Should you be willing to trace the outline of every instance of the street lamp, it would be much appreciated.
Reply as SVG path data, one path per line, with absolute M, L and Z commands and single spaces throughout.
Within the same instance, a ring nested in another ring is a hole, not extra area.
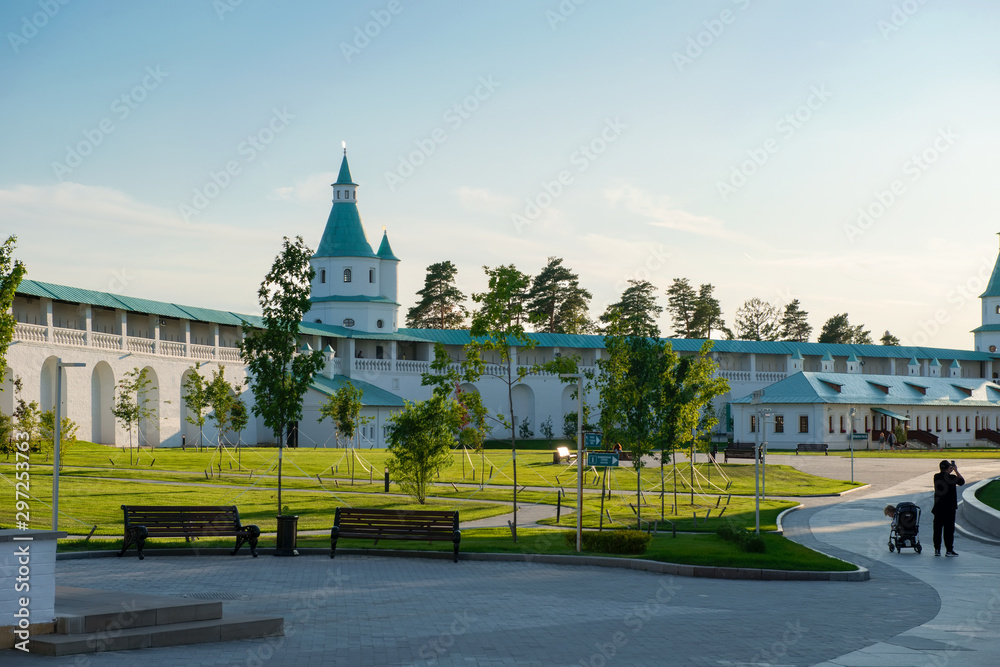
M 761 416 L 761 406 L 764 390 L 755 390 L 752 394 L 751 404 L 755 406 L 756 420 L 754 457 L 755 473 L 755 531 L 759 536 L 760 530 L 760 481 L 759 470 L 760 448 L 759 440 L 761 440 L 760 434 L 763 427 Z
M 560 374 L 560 378 L 571 379 L 576 379 L 577 383 L 578 402 L 577 447 L 577 501 L 576 552 L 582 552 L 582 526 L 583 504 L 582 498 L 583 494 L 583 381 L 584 375 L 579 373 Z M 603 487 L 602 489 L 602 503 L 603 501 Z
M 855 432 L 855 416 L 857 411 L 855 407 L 851 407 L 850 410 L 851 424 L 850 441 L 851 463 L 851 482 L 854 483 L 854 449 L 853 445 Z
M 52 496 L 52 531 L 58 530 L 58 491 L 60 460 L 61 411 L 62 393 L 62 369 L 73 367 L 85 367 L 86 363 L 65 363 L 59 358 L 56 363 L 56 393 L 54 411 L 54 422 L 53 445 L 54 450 Z

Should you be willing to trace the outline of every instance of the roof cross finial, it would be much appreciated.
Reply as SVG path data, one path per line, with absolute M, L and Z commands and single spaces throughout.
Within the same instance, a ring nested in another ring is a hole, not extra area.
M 346 141 L 342 141 L 342 146 L 344 154 L 345 158 L 346 156 Z

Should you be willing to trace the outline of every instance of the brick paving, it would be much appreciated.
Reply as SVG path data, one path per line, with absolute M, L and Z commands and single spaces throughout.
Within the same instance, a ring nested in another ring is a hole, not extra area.
M 811 499 L 806 509 L 787 515 L 786 532 L 794 539 L 871 568 L 869 582 L 763 582 L 695 579 L 600 567 L 354 556 L 281 558 L 161 557 L 58 561 L 57 578 L 60 585 L 171 595 L 224 598 L 227 612 L 284 614 L 286 637 L 65 658 L 27 656 L 11 651 L 0 653 L 0 665 L 164 665 L 587 665 L 878 665 L 993 665 L 1000 650 L 1000 568 L 997 547 L 958 540 L 959 559 L 933 558 L 930 546 L 921 554 L 888 554 L 888 527 L 880 507 L 891 500 L 913 499 L 925 508 L 921 538 L 930 543 L 929 480 L 935 461 L 905 461 L 880 475 L 883 460 L 856 460 L 857 479 L 873 480 L 872 489 L 838 498 Z M 969 481 L 1000 473 L 1000 464 L 968 462 L 961 466 Z M 798 457 L 803 467 L 828 468 L 840 476 L 838 457 Z

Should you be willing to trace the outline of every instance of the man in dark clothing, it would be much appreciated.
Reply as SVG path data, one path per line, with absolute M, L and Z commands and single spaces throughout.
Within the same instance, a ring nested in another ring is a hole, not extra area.
M 947 557 L 954 557 L 959 555 L 953 550 L 955 523 L 957 507 L 957 486 L 964 485 L 965 481 L 958 471 L 954 461 L 942 460 L 939 465 L 940 472 L 933 477 L 934 485 L 934 503 L 932 511 L 934 516 L 933 527 L 933 537 L 935 556 L 940 556 L 941 543 L 943 534 Z

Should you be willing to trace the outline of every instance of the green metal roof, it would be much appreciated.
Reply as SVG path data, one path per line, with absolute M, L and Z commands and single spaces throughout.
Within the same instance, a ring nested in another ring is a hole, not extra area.
M 383 237 L 379 248 L 377 254 L 380 258 L 390 260 L 400 261 L 399 258 L 394 255 L 388 240 L 387 233 L 383 230 Z
M 260 316 L 243 315 L 227 311 L 187 306 L 135 297 L 47 283 L 24 279 L 18 287 L 17 294 L 49 298 L 56 300 L 135 312 L 189 320 L 239 326 L 244 319 L 260 327 Z
M 980 296 L 980 298 L 987 297 L 1000 297 L 1000 256 L 998 256 L 997 262 L 996 262 L 990 279 L 984 292 Z
M 341 375 L 336 375 L 331 379 L 321 375 L 316 375 L 310 386 L 317 391 L 328 396 L 332 394 L 349 382 L 362 391 L 361 400 L 363 406 L 394 407 L 404 407 L 405 403 L 401 397 L 388 391 L 366 382 L 354 379 L 349 379 Z
M 809 372 L 798 372 L 765 388 L 762 400 L 764 404 L 849 404 L 887 406 L 1000 406 L 1000 386 L 987 379 L 959 378 L 938 378 L 920 377 L 920 383 L 915 385 L 908 376 L 882 375 L 859 375 Z M 731 401 L 738 404 L 751 404 L 751 395 Z M 888 393 L 877 387 L 876 384 L 888 387 Z
M 321 241 L 314 257 L 376 257 L 366 236 L 361 220 L 356 203 L 352 202 L 334 202 Z
M 358 184 L 353 183 L 348 163 L 347 154 L 346 156 L 346 149 L 344 154 L 336 183 L 333 185 L 343 184 L 356 185 Z

